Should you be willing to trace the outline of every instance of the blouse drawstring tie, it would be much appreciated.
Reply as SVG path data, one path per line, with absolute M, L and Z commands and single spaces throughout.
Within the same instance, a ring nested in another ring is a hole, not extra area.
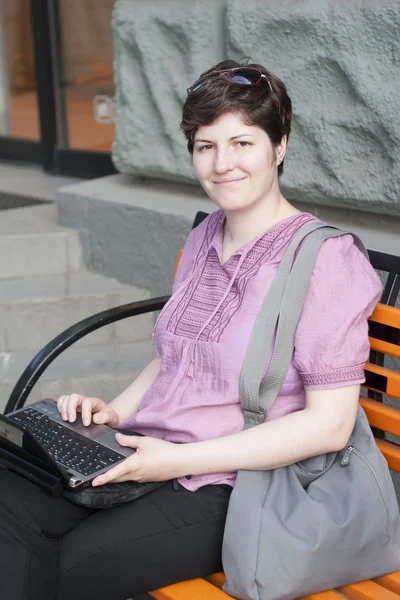
M 187 370 L 187 374 L 190 378 L 194 376 L 194 370 L 195 358 L 197 343 L 201 335 L 205 329 L 216 315 L 218 311 L 230 292 L 232 287 L 239 272 L 243 262 L 248 252 L 243 252 L 241 255 L 237 265 L 232 276 L 228 285 L 223 295 L 217 304 L 217 305 L 203 325 L 200 329 L 193 343 L 192 348 L 190 354 L 190 359 L 189 364 Z

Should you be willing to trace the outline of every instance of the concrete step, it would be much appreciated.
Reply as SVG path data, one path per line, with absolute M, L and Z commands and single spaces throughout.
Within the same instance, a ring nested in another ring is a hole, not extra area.
M 54 201 L 57 189 L 62 186 L 70 185 L 79 182 L 81 179 L 74 177 L 68 177 L 46 173 L 39 165 L 35 165 L 20 163 L 0 162 L 0 210 L 32 205 L 36 205 L 39 203 Z
M 129 385 L 129 384 L 150 361 L 156 354 L 155 348 L 151 344 L 150 340 L 132 343 L 122 343 L 110 345 L 99 345 L 91 347 L 78 347 L 74 345 L 61 354 L 48 368 L 42 375 L 30 394 L 29 403 L 44 397 L 57 398 L 61 395 L 75 392 L 100 397 L 108 402 Z M 3 412 L 7 400 L 16 382 L 32 358 L 34 353 L 26 350 L 18 352 L 0 352 L 0 412 Z
M 123 284 L 112 279 L 84 271 L 74 273 L 6 278 L 0 279 L 0 351 L 11 352 L 29 348 L 37 351 L 57 335 L 78 321 L 101 311 L 123 304 L 148 298 L 150 293 L 145 290 Z M 154 325 L 154 313 L 149 313 L 115 323 L 102 328 L 79 341 L 78 345 L 89 345 L 123 343 L 149 339 Z
M 77 272 L 83 268 L 82 253 L 79 232 L 62 227 L 57 224 L 57 212 L 54 203 L 29 207 L 19 208 L 1 211 L 0 226 L 0 278 L 20 277 L 32 275 L 55 274 L 61 274 L 69 272 Z

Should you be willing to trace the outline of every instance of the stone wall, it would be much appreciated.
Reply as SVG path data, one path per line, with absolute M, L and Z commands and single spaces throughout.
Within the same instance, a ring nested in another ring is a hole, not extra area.
M 269 68 L 284 80 L 292 98 L 294 110 L 293 125 L 282 184 L 285 193 L 292 200 L 323 206 L 352 209 L 400 216 L 400 42 L 400 13 L 398 0 L 307 0 L 300 2 L 286 0 L 116 0 L 113 16 L 115 51 L 115 76 L 117 88 L 117 129 L 113 152 L 114 163 L 121 172 L 156 179 L 195 183 L 195 177 L 179 126 L 181 108 L 188 87 L 199 74 L 220 60 L 247 56 Z

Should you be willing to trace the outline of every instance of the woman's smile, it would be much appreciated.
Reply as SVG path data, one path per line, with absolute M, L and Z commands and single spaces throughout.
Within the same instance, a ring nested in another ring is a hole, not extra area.
M 214 184 L 225 187 L 229 187 L 234 185 L 237 184 L 247 178 L 245 177 L 242 177 L 238 178 L 233 178 L 220 181 L 213 181 Z

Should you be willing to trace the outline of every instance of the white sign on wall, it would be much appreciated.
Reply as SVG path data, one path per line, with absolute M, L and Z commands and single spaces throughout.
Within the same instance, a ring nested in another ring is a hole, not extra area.
M 115 98 L 107 95 L 97 95 L 93 97 L 93 103 L 94 115 L 95 121 L 99 124 L 111 124 L 115 123 L 116 117 L 116 113 Z

